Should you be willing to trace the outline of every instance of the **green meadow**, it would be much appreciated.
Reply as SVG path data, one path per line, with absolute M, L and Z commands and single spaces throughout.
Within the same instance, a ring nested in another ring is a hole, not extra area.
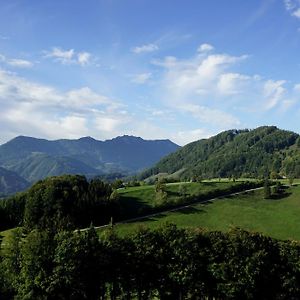
M 131 233 L 139 227 L 144 227 L 155 228 L 166 222 L 173 223 L 180 227 L 200 227 L 207 230 L 214 230 L 227 231 L 233 227 L 239 227 L 251 231 L 257 231 L 278 239 L 287 239 L 300 240 L 300 186 L 293 186 L 288 188 L 285 196 L 279 199 L 264 199 L 262 190 L 255 191 L 235 196 L 222 198 L 202 204 L 196 204 L 178 211 L 158 214 L 157 216 L 130 223 L 115 225 L 115 229 L 118 233 L 123 234 Z M 137 195 L 142 196 L 143 190 L 133 192 Z

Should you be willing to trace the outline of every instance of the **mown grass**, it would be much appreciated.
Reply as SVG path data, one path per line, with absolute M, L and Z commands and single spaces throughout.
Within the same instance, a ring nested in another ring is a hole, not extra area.
M 222 182 L 214 181 L 209 181 L 205 182 L 197 183 L 193 182 L 189 182 L 171 183 L 166 184 L 166 190 L 168 194 L 168 198 L 174 200 L 180 198 L 179 189 L 181 185 L 185 185 L 186 189 L 187 195 L 191 195 L 204 194 L 208 192 L 213 190 L 220 189 L 221 190 L 236 184 L 236 183 L 229 181 L 220 181 Z M 121 201 L 128 201 L 129 198 L 137 201 L 144 204 L 150 205 L 154 205 L 155 193 L 155 185 L 144 185 L 146 186 L 131 187 L 120 189 L 119 188 L 118 192 L 121 197 Z
M 277 200 L 273 199 L 267 200 L 263 198 L 263 191 L 261 190 L 231 197 L 227 197 L 203 204 L 198 204 L 179 211 L 162 214 L 152 218 L 147 218 L 142 221 L 125 224 L 116 225 L 115 230 L 122 235 L 130 233 L 142 226 L 153 228 L 160 226 L 163 223 L 170 222 L 175 224 L 180 227 L 201 227 L 208 230 L 214 230 L 227 231 L 233 227 L 239 227 L 247 230 L 260 232 L 272 237 L 280 239 L 287 239 L 300 240 L 300 186 L 294 186 L 288 189 L 288 196 Z

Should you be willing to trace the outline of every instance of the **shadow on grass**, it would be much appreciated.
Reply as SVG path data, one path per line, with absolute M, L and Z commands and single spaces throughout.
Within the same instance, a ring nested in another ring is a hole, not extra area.
M 174 213 L 178 213 L 187 215 L 190 214 L 196 214 L 200 212 L 203 212 L 203 210 L 195 208 L 196 207 L 188 207 L 181 209 L 177 211 L 174 211 Z
M 178 197 L 181 195 L 177 192 L 168 190 L 167 191 L 168 196 L 174 196 Z
M 160 214 L 155 216 L 149 217 L 145 217 L 138 220 L 135 220 L 127 222 L 125 223 L 129 224 L 141 222 L 154 222 L 158 220 L 159 219 L 165 218 L 166 216 L 166 214 L 162 213 Z
M 271 196 L 268 200 L 280 200 L 288 197 L 293 193 L 287 192 L 280 194 L 275 194 Z
M 121 213 L 123 219 L 130 218 L 138 216 L 142 214 L 151 213 L 152 207 L 146 202 L 140 200 L 140 198 L 132 197 L 121 197 L 120 202 L 122 210 Z

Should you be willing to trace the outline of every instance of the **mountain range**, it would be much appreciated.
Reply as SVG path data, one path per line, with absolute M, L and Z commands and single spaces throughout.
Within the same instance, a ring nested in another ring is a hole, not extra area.
M 25 183 L 29 184 L 49 176 L 65 174 L 80 174 L 90 177 L 107 174 L 115 173 L 127 175 L 136 173 L 146 168 L 151 166 L 163 157 L 179 148 L 179 146 L 169 140 L 145 140 L 139 137 L 129 136 L 125 135 L 104 141 L 100 141 L 89 137 L 85 137 L 74 140 L 70 140 L 64 139 L 51 141 L 49 140 L 23 136 L 19 136 L 0 146 L 0 166 L 2 171 L 0 174 L 0 193 L 12 192 L 8 187 L 10 181 L 12 190 L 16 191 L 21 189 Z M 15 177 L 11 177 L 13 173 Z
M 298 134 L 290 131 L 281 130 L 274 126 L 263 126 L 253 130 L 228 130 L 210 138 L 193 142 L 164 157 L 155 165 L 141 174 L 140 178 L 143 179 L 160 174 L 162 176 L 176 176 L 182 178 L 189 179 L 196 176 L 204 178 L 228 177 L 232 176 L 239 177 L 262 177 L 267 176 L 280 177 L 300 177 L 300 139 Z
M 293 132 L 279 129 L 274 126 L 263 126 L 252 130 L 229 130 L 207 139 L 202 139 L 180 147 L 169 140 L 145 140 L 141 138 L 127 135 L 104 141 L 99 141 L 89 137 L 72 140 L 63 139 L 52 141 L 30 137 L 20 136 L 0 146 L 0 195 L 8 194 L 25 189 L 34 182 L 49 176 L 65 174 L 81 174 L 90 178 L 96 176 L 111 176 L 108 174 L 118 174 L 127 175 L 138 174 L 139 179 L 155 178 L 155 176 L 161 176 L 176 177 L 180 179 L 190 179 L 194 177 L 208 178 L 217 177 L 263 177 L 267 176 L 276 177 L 300 177 L 300 138 L 298 134 Z

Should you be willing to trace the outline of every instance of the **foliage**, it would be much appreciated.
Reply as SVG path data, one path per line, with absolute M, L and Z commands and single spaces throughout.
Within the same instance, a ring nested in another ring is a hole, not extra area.
M 93 227 L 84 232 L 62 231 L 54 235 L 48 231 L 35 230 L 22 239 L 18 239 L 7 247 L 1 263 L 0 278 L 5 277 L 10 290 L 9 297 L 18 299 L 155 299 L 298 299 L 300 282 L 300 270 L 299 266 L 300 248 L 299 243 L 289 241 L 281 242 L 259 234 L 247 232 L 236 228 L 227 233 L 179 229 L 175 225 L 167 224 L 155 230 L 140 229 L 130 236 L 120 237 L 111 229 L 99 239 Z M 0 292 L 3 299 L 8 295 L 2 284 Z
M 152 175 L 163 173 L 172 174 L 180 170 L 184 170 L 181 176 L 183 178 L 189 178 L 193 180 L 198 177 L 210 178 L 227 177 L 233 176 L 237 177 L 245 177 L 264 178 L 266 172 L 271 172 L 287 176 L 291 174 L 296 177 L 300 177 L 300 148 L 296 147 L 296 143 L 299 139 L 298 134 L 292 132 L 281 130 L 273 126 L 264 126 L 253 130 L 231 130 L 223 132 L 211 138 L 197 141 L 189 144 L 174 152 L 160 160 L 155 166 L 147 170 L 141 174 L 141 178 L 146 178 Z
M 264 198 L 267 199 L 271 198 L 271 189 L 270 185 L 269 180 L 266 179 L 264 182 Z

